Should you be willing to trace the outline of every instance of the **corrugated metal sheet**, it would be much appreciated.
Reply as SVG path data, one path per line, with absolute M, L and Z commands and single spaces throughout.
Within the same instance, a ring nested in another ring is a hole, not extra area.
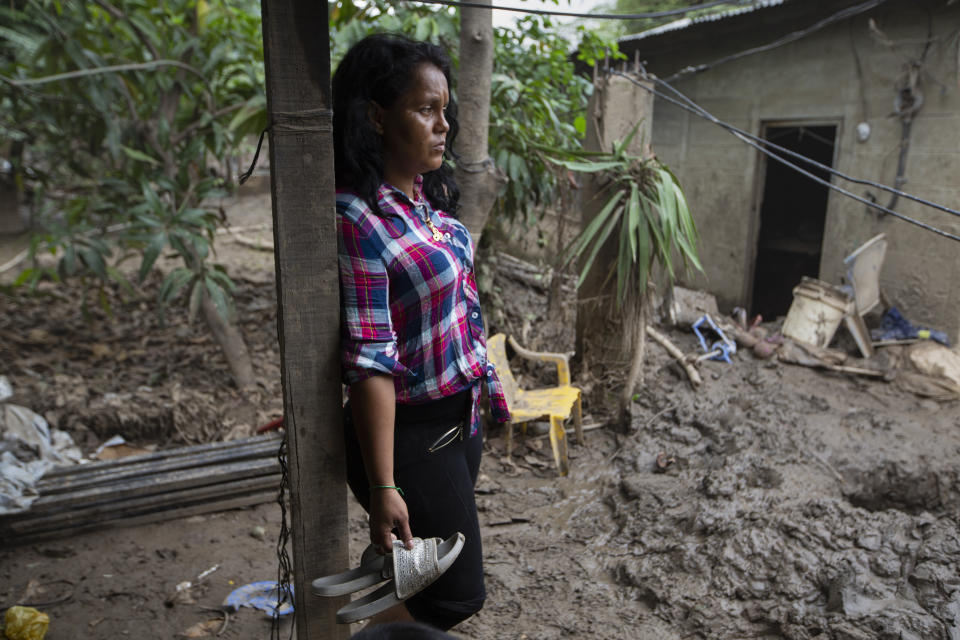
M 695 24 L 713 22 L 783 4 L 790 0 L 757 0 L 753 4 L 720 13 L 706 15 L 694 18 L 684 18 L 632 35 L 621 38 L 620 42 L 635 41 L 669 32 L 681 30 Z

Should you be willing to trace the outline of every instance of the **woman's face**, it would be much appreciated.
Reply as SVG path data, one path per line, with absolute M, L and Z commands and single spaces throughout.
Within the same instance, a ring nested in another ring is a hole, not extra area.
M 392 183 L 409 180 L 416 176 L 439 168 L 442 164 L 446 135 L 450 128 L 444 113 L 449 101 L 448 85 L 443 72 L 433 64 L 423 63 L 415 68 L 410 88 L 399 97 L 390 108 L 384 109 L 374 103 L 371 108 L 370 116 L 382 138 L 384 157 L 384 177 Z

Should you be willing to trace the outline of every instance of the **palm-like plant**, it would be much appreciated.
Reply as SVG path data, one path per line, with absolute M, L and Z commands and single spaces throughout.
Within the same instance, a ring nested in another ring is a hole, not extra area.
M 639 127 L 638 122 L 624 141 L 614 143 L 612 152 L 563 151 L 552 150 L 551 162 L 576 172 L 593 174 L 597 188 L 595 198 L 605 199 L 600 211 L 566 249 L 563 266 L 576 259 L 580 260 L 579 288 L 594 269 L 603 270 L 605 291 L 615 277 L 614 308 L 620 315 L 623 327 L 630 329 L 628 336 L 632 349 L 630 369 L 621 398 L 621 414 L 625 413 L 632 399 L 634 387 L 640 378 L 646 331 L 646 310 L 653 272 L 660 266 L 666 286 L 671 286 L 677 277 L 678 257 L 685 271 L 692 267 L 702 272 L 697 252 L 698 232 L 679 182 L 669 168 L 652 155 L 636 156 L 626 152 Z M 600 251 L 616 237 L 618 250 Z M 612 255 L 612 259 L 597 260 L 601 255 Z

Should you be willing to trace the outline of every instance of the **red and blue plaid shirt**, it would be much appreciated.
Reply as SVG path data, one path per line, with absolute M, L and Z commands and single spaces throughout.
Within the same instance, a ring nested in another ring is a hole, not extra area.
M 382 215 L 375 215 L 365 201 L 355 194 L 341 189 L 337 194 L 339 269 L 341 292 L 341 361 L 345 383 L 349 385 L 379 373 L 393 376 L 398 404 L 420 404 L 471 389 L 473 399 L 470 435 L 476 434 L 479 423 L 480 382 L 486 383 L 492 416 L 501 423 L 510 419 L 501 383 L 493 365 L 487 361 L 485 335 L 473 266 L 473 246 L 468 230 L 459 221 L 433 208 L 420 192 L 422 181 L 419 175 L 414 185 L 415 203 L 398 189 L 384 182 L 376 194 Z M 437 242 L 426 222 L 427 215 L 443 237 Z

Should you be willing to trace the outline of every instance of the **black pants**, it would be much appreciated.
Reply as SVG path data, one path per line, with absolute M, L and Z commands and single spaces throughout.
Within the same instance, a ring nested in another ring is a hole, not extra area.
M 394 480 L 403 489 L 413 535 L 421 538 L 436 537 L 445 539 L 458 531 L 465 535 L 465 544 L 457 560 L 438 580 L 406 601 L 407 608 L 416 620 L 447 630 L 481 610 L 486 595 L 483 577 L 482 548 L 474 491 L 482 450 L 481 432 L 469 438 L 469 423 L 464 423 L 469 415 L 470 391 L 422 405 L 397 405 L 394 441 Z M 370 491 L 349 405 L 345 409 L 345 436 L 348 484 L 361 505 L 369 512 Z M 463 438 L 455 438 L 447 445 L 432 452 L 427 451 L 441 436 L 458 424 L 463 424 Z

